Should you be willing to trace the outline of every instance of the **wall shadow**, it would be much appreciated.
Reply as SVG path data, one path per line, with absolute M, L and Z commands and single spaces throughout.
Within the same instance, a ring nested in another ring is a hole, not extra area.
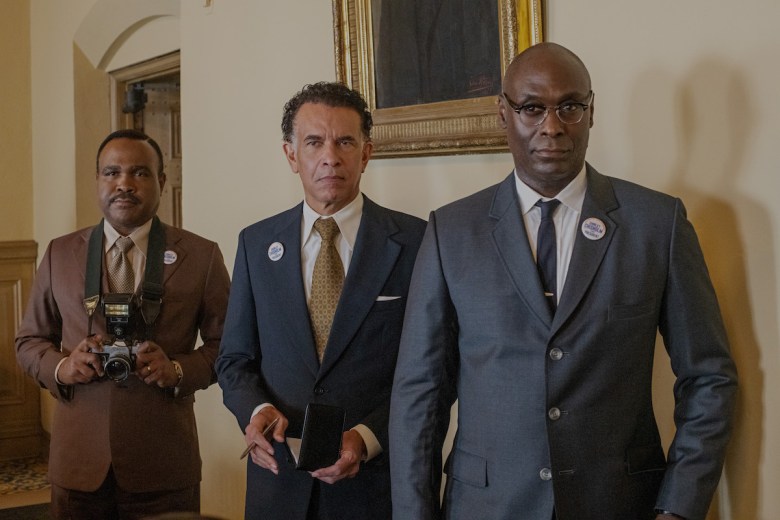
M 754 300 L 776 312 L 777 302 L 773 289 L 776 285 L 770 212 L 740 189 L 740 179 L 746 177 L 744 158 L 754 116 L 747 85 L 739 69 L 717 57 L 705 57 L 696 62 L 680 78 L 662 70 L 649 70 L 637 79 L 629 109 L 634 155 L 633 168 L 647 171 L 641 179 L 660 179 L 656 188 L 682 198 L 697 232 L 717 294 L 740 379 L 734 429 L 727 455 L 721 487 L 712 504 L 707 520 L 756 519 L 759 511 L 759 472 L 764 456 L 764 375 L 761 365 L 761 346 L 758 342 L 752 309 Z M 670 370 L 660 370 L 653 393 L 669 393 L 673 379 Z M 753 273 L 753 278 L 769 289 L 765 291 L 750 286 L 747 274 L 748 255 L 753 258 L 752 266 L 761 265 L 761 272 Z M 649 129 L 667 129 L 669 133 L 656 139 L 646 134 Z M 652 171 L 659 162 L 666 162 L 667 169 Z M 648 108 L 648 101 L 660 99 L 669 105 L 658 103 Z M 672 409 L 662 409 L 657 414 L 671 414 Z M 659 417 L 662 426 L 671 424 Z M 778 344 L 775 336 L 770 344 Z M 652 146 L 660 142 L 667 146 Z

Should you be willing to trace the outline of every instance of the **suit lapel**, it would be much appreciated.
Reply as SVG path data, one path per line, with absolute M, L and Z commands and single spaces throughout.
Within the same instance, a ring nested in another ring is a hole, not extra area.
M 387 217 L 380 207 L 364 196 L 364 208 L 352 258 L 344 284 L 340 301 L 334 318 L 329 340 L 319 373 L 321 378 L 333 366 L 349 344 L 370 311 L 386 282 L 394 266 L 401 251 L 401 246 L 390 237 L 398 230 L 395 223 Z
M 72 249 L 75 265 L 82 266 L 78 271 L 79 275 L 79 292 L 83 295 L 85 291 L 86 269 L 89 245 L 89 240 L 91 236 L 90 230 L 94 230 L 94 226 L 91 228 L 86 228 L 79 236 L 79 241 L 78 246 Z M 103 266 L 101 274 L 101 288 L 108 287 L 108 280 L 106 268 Z M 105 263 L 104 259 L 101 264 Z
M 588 185 L 584 200 L 571 260 L 564 287 L 555 316 L 553 324 L 553 334 L 564 324 L 572 313 L 579 305 L 585 294 L 587 289 L 591 284 L 606 253 L 617 228 L 617 224 L 609 217 L 609 213 L 618 207 L 611 184 L 607 178 L 600 174 L 588 164 L 587 166 Z M 579 231 L 583 222 L 589 218 L 595 218 L 600 220 L 607 226 L 604 236 L 597 240 L 588 239 Z
M 492 218 L 497 219 L 497 223 L 493 233 L 494 244 L 516 291 L 530 309 L 543 323 L 549 327 L 552 321 L 552 314 L 544 297 L 541 282 L 537 272 L 517 199 L 515 184 L 514 173 L 512 173 L 499 186 L 496 192 L 490 212 Z
M 278 295 L 279 316 L 284 322 L 284 329 L 290 338 L 290 343 L 312 375 L 316 376 L 320 368 L 315 346 L 302 276 L 301 250 L 302 203 L 288 212 L 290 218 L 283 223 L 270 241 L 259 246 L 261 256 L 276 241 L 284 246 L 285 252 L 281 259 L 275 262 L 270 262 L 273 275 L 258 277 L 258 279 L 268 280 L 272 285 L 267 293 Z M 255 268 L 267 269 L 267 264 L 258 264 Z
M 163 228 L 165 233 L 165 249 L 164 253 L 173 252 L 176 256 L 176 260 L 170 263 L 165 262 L 163 268 L 163 287 L 172 275 L 183 263 L 187 255 L 187 251 L 179 246 L 178 243 L 181 239 L 181 238 L 177 229 L 167 225 L 163 224 Z

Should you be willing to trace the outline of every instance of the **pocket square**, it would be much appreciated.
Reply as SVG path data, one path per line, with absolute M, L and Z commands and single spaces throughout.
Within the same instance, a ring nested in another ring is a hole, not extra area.
M 389 301 L 399 299 L 402 297 L 400 296 L 378 296 L 376 300 L 378 302 L 385 301 Z

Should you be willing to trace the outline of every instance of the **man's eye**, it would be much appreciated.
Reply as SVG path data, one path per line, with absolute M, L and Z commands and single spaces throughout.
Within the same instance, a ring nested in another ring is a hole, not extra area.
M 531 116 L 538 115 L 542 114 L 545 109 L 543 106 L 537 105 L 523 105 L 520 109 L 526 114 Z
M 574 113 L 580 110 L 582 106 L 576 103 L 567 103 L 567 104 L 560 105 L 559 110 L 564 113 Z

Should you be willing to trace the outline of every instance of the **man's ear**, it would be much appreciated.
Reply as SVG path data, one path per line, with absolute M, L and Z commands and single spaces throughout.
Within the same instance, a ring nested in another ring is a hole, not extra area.
M 590 105 L 589 112 L 589 128 L 591 128 L 594 126 L 594 122 L 595 100 L 595 94 L 594 92 Z
M 373 142 L 369 140 L 363 143 L 362 156 L 362 164 L 361 173 L 363 173 L 369 161 L 373 151 Z
M 163 172 L 159 172 L 158 176 L 158 180 L 160 188 L 160 189 L 161 194 L 163 190 L 166 182 L 167 178 L 166 174 Z
M 497 101 L 498 106 L 497 121 L 499 125 L 502 129 L 507 129 L 506 114 L 506 108 L 505 103 L 500 100 L 500 97 Z
M 283 143 L 283 151 L 290 167 L 292 172 L 296 174 L 300 172 L 299 171 L 297 161 L 295 148 L 291 142 L 285 141 Z

